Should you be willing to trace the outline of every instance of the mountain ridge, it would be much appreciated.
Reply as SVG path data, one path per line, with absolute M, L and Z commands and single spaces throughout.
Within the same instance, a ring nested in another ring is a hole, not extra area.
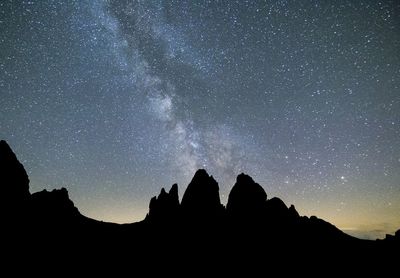
M 174 183 L 167 193 L 163 187 L 158 196 L 152 197 L 149 203 L 149 212 L 142 221 L 124 224 L 109 223 L 95 220 L 82 215 L 69 197 L 67 189 L 63 188 L 50 191 L 45 190 L 31 194 L 29 190 L 29 179 L 24 168 L 5 141 L 0 141 L 0 182 L 6 194 L 11 194 L 11 199 L 3 194 L 1 205 L 3 210 L 8 212 L 5 219 L 7 236 L 24 250 L 47 250 L 63 256 L 60 252 L 62 249 L 87 252 L 94 257 L 106 250 L 114 253 L 131 248 L 157 258 L 157 262 L 166 258 L 158 256 L 163 253 L 167 258 L 169 250 L 180 250 L 179 256 L 183 261 L 204 251 L 216 260 L 221 259 L 219 250 L 225 250 L 224 262 L 238 260 L 239 252 L 251 254 L 249 258 L 242 258 L 249 264 L 251 259 L 258 260 L 255 253 L 270 249 L 270 253 L 264 253 L 265 257 L 271 260 L 277 260 L 276 254 L 280 254 L 286 250 L 297 253 L 299 249 L 312 255 L 314 259 L 320 259 L 316 254 L 320 253 L 330 257 L 335 252 L 347 252 L 362 257 L 368 253 L 391 252 L 400 246 L 400 230 L 383 240 L 372 241 L 357 239 L 345 233 L 330 223 L 316 217 L 300 216 L 293 205 L 288 206 L 280 199 L 276 197 L 268 199 L 265 190 L 249 176 L 243 173 L 239 174 L 234 185 L 230 191 L 226 207 L 220 202 L 218 182 L 203 169 L 197 171 L 179 202 L 178 185 Z M 28 231 L 34 242 L 24 235 Z M 18 187 L 11 190 L 7 187 Z
M 213 177 L 209 175 L 205 169 L 198 169 L 179 202 L 178 184 L 173 184 L 168 193 L 162 188 L 159 195 L 151 198 L 149 204 L 149 211 L 144 219 L 137 222 L 164 222 L 169 219 L 176 219 L 183 216 L 188 217 L 193 213 L 198 217 L 210 217 L 214 214 L 223 215 L 241 221 L 247 217 L 249 221 L 256 221 L 255 216 L 282 220 L 282 218 L 301 219 L 322 220 L 314 216 L 308 217 L 299 215 L 293 204 L 288 207 L 278 196 L 268 199 L 265 190 L 249 176 L 243 173 L 239 174 L 234 185 L 230 191 L 226 207 L 220 201 L 218 184 Z M 73 214 L 88 218 L 80 213 L 69 196 L 67 188 L 55 189 L 51 191 L 44 190 L 30 194 L 29 189 L 29 178 L 23 166 L 5 140 L 0 140 L 0 166 L 2 183 L 12 185 L 5 187 L 15 191 L 14 195 L 21 195 L 11 200 L 19 199 L 24 200 L 28 199 L 38 211 L 45 211 L 46 207 L 54 209 L 58 206 L 55 211 L 70 211 L 65 214 Z M 111 222 L 105 222 L 92 219 L 94 221 L 119 225 Z M 125 225 L 133 223 L 125 223 Z M 327 222 L 334 227 L 331 223 Z

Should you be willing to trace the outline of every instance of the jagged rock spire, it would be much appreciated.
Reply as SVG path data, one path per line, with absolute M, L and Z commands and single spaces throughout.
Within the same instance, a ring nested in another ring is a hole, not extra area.
M 219 187 L 213 176 L 209 176 L 205 169 L 199 169 L 195 174 L 192 180 L 189 184 L 184 194 L 182 199 L 182 203 L 181 207 L 183 215 L 187 218 L 197 219 L 200 218 L 211 218 L 218 217 L 223 211 L 223 207 L 220 201 L 219 191 Z

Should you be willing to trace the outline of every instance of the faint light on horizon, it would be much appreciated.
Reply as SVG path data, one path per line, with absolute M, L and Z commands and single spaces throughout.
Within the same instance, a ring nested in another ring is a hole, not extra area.
M 358 228 L 354 227 L 339 227 L 340 230 L 345 231 L 355 231 L 360 230 Z

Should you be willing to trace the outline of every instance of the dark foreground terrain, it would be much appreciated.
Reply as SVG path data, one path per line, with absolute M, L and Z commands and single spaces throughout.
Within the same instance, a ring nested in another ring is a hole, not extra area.
M 264 189 L 249 176 L 240 173 L 230 193 L 226 207 L 221 204 L 218 183 L 204 170 L 198 170 L 180 200 L 176 183 L 167 191 L 163 188 L 158 196 L 150 199 L 149 212 L 143 221 L 130 224 L 118 224 L 101 222 L 83 216 L 71 201 L 65 188 L 49 192 L 45 190 L 33 194 L 29 193 L 29 179 L 23 166 L 5 141 L 0 141 L 0 173 L 3 241 L 2 245 L 3 257 L 2 265 L 13 269 L 13 274 L 57 268 L 53 276 L 59 276 L 68 271 L 83 268 L 99 275 L 105 269 L 125 272 L 133 276 L 144 271 L 150 276 L 161 273 L 168 276 L 173 274 L 191 277 L 203 274 L 210 276 L 245 273 L 249 276 L 267 276 L 272 273 L 287 274 L 309 273 L 325 276 L 332 274 L 365 273 L 369 274 L 376 273 L 385 276 L 389 272 L 396 277 L 400 246 L 400 230 L 383 240 L 370 241 L 358 239 L 344 233 L 333 225 L 316 217 L 300 216 L 293 205 L 288 208 L 280 198 L 268 198 Z

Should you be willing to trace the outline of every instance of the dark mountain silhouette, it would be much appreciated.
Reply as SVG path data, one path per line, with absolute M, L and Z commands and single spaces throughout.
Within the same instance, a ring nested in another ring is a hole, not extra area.
M 192 180 L 189 184 L 183 196 L 181 206 L 181 213 L 185 220 L 193 222 L 213 221 L 220 217 L 223 213 L 224 209 L 220 201 L 219 190 L 218 184 L 213 177 L 208 175 L 208 174 L 204 169 L 200 169 L 195 174 Z
M 136 267 L 141 264 L 161 265 L 167 263 L 163 271 L 178 269 L 178 262 L 194 269 L 219 269 L 222 265 L 229 266 L 229 272 L 235 273 L 236 269 L 245 268 L 260 271 L 282 264 L 297 266 L 299 271 L 311 263 L 329 267 L 341 265 L 357 270 L 362 265 L 355 262 L 367 263 L 379 267 L 390 262 L 400 246 L 400 230 L 383 240 L 371 241 L 358 239 L 346 234 L 331 224 L 314 216 L 300 216 L 293 205 L 288 208 L 282 200 L 276 197 L 268 199 L 265 190 L 248 175 L 239 174 L 229 196 L 226 208 L 221 204 L 218 183 L 203 168 L 197 171 L 183 195 L 182 202 L 179 202 L 178 185 L 174 184 L 167 193 L 163 187 L 158 197 L 151 198 L 148 215 L 142 222 L 121 225 L 94 220 L 82 215 L 70 199 L 65 188 L 49 192 L 45 190 L 31 194 L 29 190 L 29 180 L 25 170 L 5 141 L 0 141 L 0 182 L 2 190 L 1 201 L 2 206 L 4 238 L 9 245 L 8 253 L 23 254 L 31 262 L 55 261 L 70 262 L 93 260 L 100 261 L 105 258 L 115 263 L 136 261 Z
M 238 221 L 257 221 L 261 217 L 265 216 L 266 212 L 266 207 L 267 195 L 263 188 L 259 184 L 255 183 L 251 177 L 242 173 L 243 174 L 238 175 L 237 180 L 231 191 L 229 195 L 226 209 L 229 217 Z
M 152 223 L 168 223 L 176 221 L 179 213 L 179 205 L 178 186 L 177 184 L 173 184 L 168 194 L 163 187 L 158 197 L 151 198 L 149 208 L 149 212 L 146 217 L 145 221 Z
M 22 164 L 17 159 L 13 152 L 6 142 L 2 140 L 0 143 L 0 181 L 2 193 L 1 203 L 2 211 L 9 211 L 13 213 L 5 216 L 15 219 L 15 217 L 22 217 L 23 215 L 24 208 L 30 196 L 29 187 L 29 178 Z
M 51 191 L 44 190 L 40 192 L 32 193 L 29 203 L 29 211 L 27 212 L 30 218 L 35 218 L 45 223 L 51 223 L 61 225 L 69 223 L 73 223 L 82 217 L 82 216 L 69 198 L 68 191 L 64 188 L 59 189 L 55 189 Z

